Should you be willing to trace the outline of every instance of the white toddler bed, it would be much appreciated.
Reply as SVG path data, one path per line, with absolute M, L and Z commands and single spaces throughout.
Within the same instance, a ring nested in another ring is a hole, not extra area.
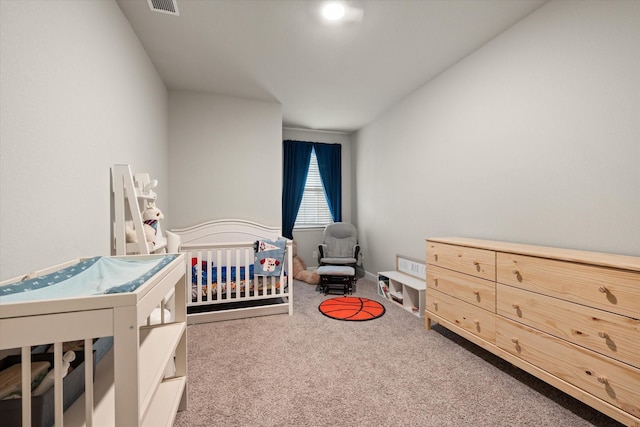
M 32 409 L 31 384 L 32 347 L 53 343 L 53 370 L 55 379 L 53 392 L 55 426 L 78 426 L 172 426 L 176 410 L 186 410 L 186 331 L 184 255 L 173 254 L 120 257 L 99 257 L 75 260 L 0 283 L 0 355 L 20 353 L 21 379 L 15 383 L 21 394 L 21 423 L 23 427 L 31 426 Z M 65 410 L 68 383 L 63 376 L 62 343 L 84 341 L 84 354 L 92 354 L 94 339 L 113 336 L 113 347 L 94 368 L 92 357 L 84 357 L 84 394 Z M 167 298 L 176 299 L 170 321 L 165 314 Z M 160 310 L 159 324 L 154 325 L 151 318 Z M 129 264 L 136 264 L 132 271 Z M 172 373 L 166 374 L 170 366 Z
M 289 268 L 292 264 L 292 241 L 287 239 L 279 276 L 265 276 L 254 274 L 255 242 L 260 241 L 275 241 L 282 238 L 278 227 L 272 227 L 245 220 L 226 219 L 207 222 L 186 228 L 171 230 L 178 236 L 181 243 L 180 252 L 184 253 L 186 260 L 187 303 L 188 323 L 190 324 L 276 314 L 293 313 L 293 277 Z

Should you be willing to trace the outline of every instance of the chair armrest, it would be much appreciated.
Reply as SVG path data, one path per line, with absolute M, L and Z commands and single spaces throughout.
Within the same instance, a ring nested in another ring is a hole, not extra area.
M 318 247 L 318 264 L 320 264 L 321 259 L 325 257 L 326 249 L 327 251 L 327 245 L 325 244 L 319 244 Z

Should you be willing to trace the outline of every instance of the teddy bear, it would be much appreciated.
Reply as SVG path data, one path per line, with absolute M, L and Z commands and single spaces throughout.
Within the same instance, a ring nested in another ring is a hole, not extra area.
M 309 284 L 316 285 L 320 283 L 320 277 L 316 271 L 311 271 L 307 270 L 304 261 L 297 254 L 297 248 L 295 240 L 293 243 L 293 249 L 292 253 L 293 257 L 293 275 L 294 279 L 298 280 L 303 281 Z
M 156 207 L 154 203 L 148 203 L 146 208 L 143 212 L 142 216 L 143 222 L 143 228 L 145 236 L 145 240 L 148 242 L 155 242 L 159 221 L 164 219 L 163 213 Z
M 145 241 L 155 243 L 156 236 L 158 228 L 158 221 L 164 219 L 164 216 L 161 211 L 157 208 L 153 202 L 149 202 L 142 214 L 143 224 L 143 229 L 145 237 Z M 131 221 L 128 221 L 125 227 L 126 243 L 137 243 L 137 236 Z

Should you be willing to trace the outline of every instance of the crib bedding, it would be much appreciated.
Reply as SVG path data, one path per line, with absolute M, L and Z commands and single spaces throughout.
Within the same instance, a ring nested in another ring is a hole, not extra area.
M 211 288 L 212 300 L 216 300 L 218 283 L 220 283 L 222 298 L 225 298 L 228 290 L 233 297 L 239 292 L 241 296 L 245 296 L 248 290 L 249 295 L 254 295 L 256 291 L 259 293 L 270 294 L 273 289 L 280 289 L 280 282 L 278 279 L 273 284 L 271 279 L 254 274 L 254 264 L 249 264 L 249 285 L 247 288 L 246 270 L 245 266 L 236 267 L 232 265 L 229 269 L 225 266 L 216 267 L 214 262 L 211 262 L 210 272 L 206 261 L 202 261 L 198 269 L 197 258 L 193 258 L 191 279 L 192 283 L 192 292 L 191 297 L 193 302 L 198 301 L 198 277 L 200 277 L 202 301 L 207 301 L 209 293 L 209 288 Z M 286 277 L 286 270 L 283 275 Z M 220 280 L 217 279 L 220 274 Z
M 208 266 L 206 261 L 201 261 L 201 265 L 200 267 L 202 279 L 202 283 L 207 283 L 208 273 Z M 196 284 L 197 280 L 198 271 L 197 264 L 197 258 L 192 258 L 192 282 Z M 213 261 L 211 263 L 211 281 L 215 283 L 217 280 L 218 269 Z M 220 269 L 222 282 L 227 282 L 227 266 L 221 266 Z M 236 273 L 237 269 L 236 266 L 230 266 L 230 281 L 236 281 Z M 242 282 L 245 278 L 245 266 L 240 266 L 240 279 Z M 253 280 L 254 274 L 254 265 L 250 264 L 249 267 L 249 272 L 250 280 Z
M 284 257 L 287 239 L 280 238 L 274 241 L 266 239 L 257 240 L 254 245 L 255 259 L 255 267 L 258 275 L 279 276 L 284 262 Z
M 9 303 L 59 299 L 134 291 L 151 277 L 175 259 L 177 255 L 170 254 L 164 256 L 147 259 L 136 258 L 128 259 L 104 257 L 100 256 L 81 260 L 77 263 L 52 273 L 8 284 L 0 287 L 0 305 Z

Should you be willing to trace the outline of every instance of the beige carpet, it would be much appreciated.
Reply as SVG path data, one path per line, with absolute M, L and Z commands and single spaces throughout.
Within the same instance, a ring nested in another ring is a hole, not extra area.
M 442 328 L 437 326 L 430 332 L 425 332 L 423 320 L 378 297 L 374 283 L 360 280 L 354 295 L 381 301 L 387 310 L 381 318 L 364 322 L 347 322 L 330 319 L 318 312 L 318 304 L 328 297 L 316 291 L 315 287 L 298 281 L 294 286 L 294 316 L 280 315 L 190 326 L 188 330 L 188 385 L 189 409 L 177 415 L 175 426 L 503 426 L 614 427 L 620 424 Z

